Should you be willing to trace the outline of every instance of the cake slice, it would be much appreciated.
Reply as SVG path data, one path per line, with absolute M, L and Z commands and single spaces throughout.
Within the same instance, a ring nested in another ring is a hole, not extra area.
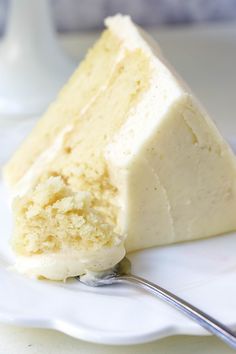
M 63 89 L 28 137 L 5 167 L 5 178 L 12 191 L 14 227 L 12 245 L 16 255 L 16 266 L 19 271 L 33 276 L 59 280 L 84 273 L 88 270 L 100 271 L 115 265 L 128 252 L 175 242 L 199 239 L 236 230 L 236 162 L 235 157 L 213 123 L 186 86 L 177 76 L 162 56 L 159 49 L 147 35 L 133 24 L 129 17 L 118 15 L 105 21 L 107 28 Z

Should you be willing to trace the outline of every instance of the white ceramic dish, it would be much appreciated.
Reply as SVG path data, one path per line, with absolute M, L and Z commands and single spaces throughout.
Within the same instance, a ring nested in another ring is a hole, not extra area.
M 78 338 L 93 342 L 115 344 L 140 343 L 175 334 L 193 334 L 202 335 L 206 333 L 203 329 L 158 299 L 138 289 L 126 286 L 114 286 L 102 288 L 89 288 L 73 280 L 69 280 L 65 283 L 32 280 L 18 274 L 10 268 L 13 263 L 13 257 L 10 250 L 9 241 L 11 230 L 11 221 L 9 208 L 7 204 L 5 192 L 1 182 L 0 187 L 0 207 L 1 223 L 0 252 L 0 321 L 13 324 L 32 327 L 53 328 Z M 152 249 L 130 255 L 133 266 L 133 272 L 160 284 L 193 303 L 231 327 L 236 327 L 236 233 L 207 240 Z

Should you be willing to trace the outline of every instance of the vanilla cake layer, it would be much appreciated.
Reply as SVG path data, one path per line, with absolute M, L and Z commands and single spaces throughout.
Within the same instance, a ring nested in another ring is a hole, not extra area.
M 17 267 L 19 271 L 32 275 L 55 279 L 62 279 L 83 273 L 87 270 L 103 270 L 116 264 L 127 252 L 164 244 L 207 237 L 236 230 L 236 164 L 234 155 L 217 130 L 214 124 L 166 62 L 153 42 L 125 16 L 116 16 L 105 21 L 108 28 L 104 33 L 41 120 L 5 168 L 5 177 L 12 189 L 13 197 L 13 211 L 15 223 L 13 247 L 17 255 Z

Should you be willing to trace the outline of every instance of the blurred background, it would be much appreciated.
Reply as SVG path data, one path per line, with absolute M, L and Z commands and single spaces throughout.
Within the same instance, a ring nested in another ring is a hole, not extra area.
M 126 14 L 130 14 L 135 21 L 143 26 L 177 25 L 184 24 L 198 24 L 210 21 L 229 21 L 236 20 L 236 0 L 51 0 L 52 12 L 56 27 L 59 32 L 96 30 L 102 27 L 104 17 L 120 12 Z M 9 0 L 0 0 L 0 34 L 4 32 L 8 10 Z

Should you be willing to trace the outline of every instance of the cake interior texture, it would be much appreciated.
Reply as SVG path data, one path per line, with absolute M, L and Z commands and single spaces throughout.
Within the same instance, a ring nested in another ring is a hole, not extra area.
M 116 264 L 126 252 L 164 244 L 207 237 L 236 230 L 236 165 L 234 155 L 217 130 L 213 123 L 183 83 L 171 70 L 158 49 L 127 17 L 117 16 L 107 21 L 107 28 L 63 89 L 28 137 L 5 167 L 5 179 L 12 189 L 13 201 L 14 232 L 12 244 L 18 258 L 18 270 L 31 275 L 42 276 L 52 279 L 62 279 L 83 273 L 87 270 L 103 270 Z
M 30 198 L 28 194 L 25 198 L 15 199 L 13 207 L 18 217 L 15 221 L 15 226 L 17 233 L 14 242 L 14 247 L 17 253 L 28 256 L 34 254 L 38 254 L 46 252 L 56 252 L 66 245 L 74 249 L 79 248 L 87 249 L 91 248 L 95 249 L 102 246 L 111 246 L 119 241 L 119 237 L 114 233 L 112 224 L 106 223 L 102 214 L 97 209 L 92 206 L 92 200 L 89 193 L 85 192 L 74 192 L 66 185 L 60 176 L 48 178 L 44 183 L 40 183 L 31 191 Z

